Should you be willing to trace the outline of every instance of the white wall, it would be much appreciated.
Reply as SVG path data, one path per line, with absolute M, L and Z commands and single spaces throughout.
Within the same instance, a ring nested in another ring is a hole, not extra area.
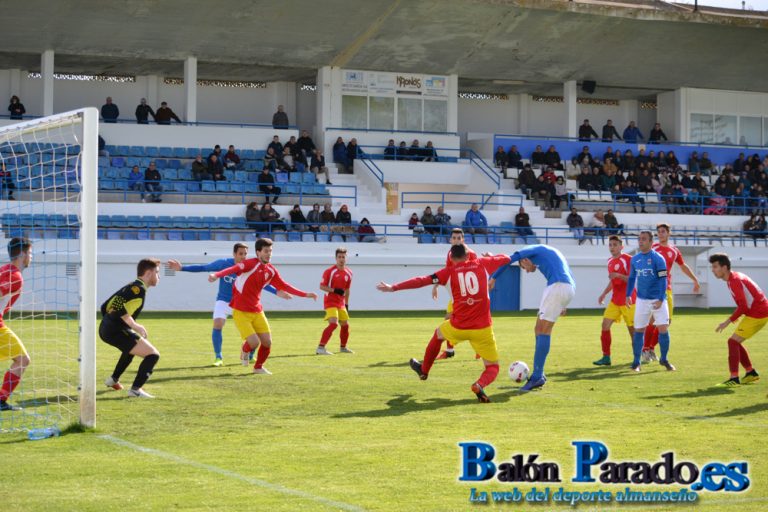
M 295 123 L 299 130 L 308 130 L 317 146 L 321 144 L 318 139 L 317 117 L 316 113 L 317 93 L 310 91 L 301 91 L 297 86 L 296 97 L 296 116 Z
M 520 134 L 518 95 L 511 95 L 508 100 L 482 100 L 458 98 L 458 131 L 463 132 L 478 132 L 508 134 Z

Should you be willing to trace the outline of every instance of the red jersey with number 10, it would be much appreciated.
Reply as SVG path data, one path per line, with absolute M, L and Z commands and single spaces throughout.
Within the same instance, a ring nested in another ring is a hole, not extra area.
M 672 270 L 675 263 L 682 266 L 685 262 L 681 253 L 675 246 L 667 245 L 669 246 L 662 246 L 657 242 L 652 245 L 652 249 L 659 253 L 665 259 L 667 270 L 667 289 L 672 290 Z
M 325 270 L 323 274 L 321 284 L 330 288 L 348 290 L 351 286 L 353 272 L 346 266 L 340 270 L 335 264 L 333 266 Z M 345 308 L 345 296 L 333 292 L 325 293 L 324 300 L 324 308 Z
M 300 297 L 306 297 L 307 293 L 295 288 L 283 281 L 276 268 L 269 263 L 264 264 L 257 258 L 251 258 L 214 274 L 218 278 L 233 274 L 238 275 L 233 284 L 231 307 L 240 311 L 258 313 L 264 310 L 260 301 L 261 291 L 267 285 L 272 284 L 277 290 L 281 290 Z
M 483 329 L 492 325 L 488 287 L 489 276 L 499 268 L 510 263 L 510 257 L 506 255 L 499 255 L 491 257 L 483 257 L 458 263 L 442 269 L 430 276 L 418 277 L 393 285 L 394 290 L 419 288 L 431 284 L 449 285 L 452 294 L 453 306 L 453 313 L 450 320 L 452 326 L 458 329 L 467 330 Z
M 23 284 L 23 278 L 21 273 L 17 267 L 10 262 L 0 268 L 0 328 L 5 326 L 3 318 L 10 310 L 13 305 L 20 297 Z
M 607 268 L 609 275 L 612 273 L 618 273 L 622 275 L 629 276 L 630 272 L 631 256 L 622 252 L 619 257 L 609 259 Z M 619 306 L 626 306 L 626 298 L 627 280 L 619 278 L 611 278 L 612 291 L 611 302 Z M 636 297 L 636 290 L 632 295 Z

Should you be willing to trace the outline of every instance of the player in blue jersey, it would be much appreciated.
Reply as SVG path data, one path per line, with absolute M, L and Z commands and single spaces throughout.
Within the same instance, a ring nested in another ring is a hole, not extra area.
M 675 367 L 667 360 L 670 344 L 670 339 L 668 329 L 669 323 L 669 310 L 667 300 L 667 285 L 668 273 L 666 261 L 662 255 L 652 249 L 653 239 L 653 233 L 649 231 L 641 231 L 638 237 L 639 253 L 632 257 L 630 265 L 630 273 L 627 285 L 627 304 L 632 304 L 632 293 L 637 285 L 637 294 L 634 323 L 633 348 L 634 359 L 631 367 L 633 371 L 639 372 L 641 365 L 641 356 L 644 339 L 644 332 L 652 316 L 659 333 L 659 344 L 661 352 L 659 363 L 669 371 L 674 371 Z
M 222 330 L 229 315 L 233 314 L 230 305 L 232 297 L 232 286 L 236 276 L 233 275 L 220 279 L 219 286 L 213 313 L 212 341 L 215 358 L 213 366 L 223 366 L 222 346 L 223 342 Z M 233 258 L 223 258 L 204 265 L 182 265 L 178 260 L 168 260 L 168 267 L 174 271 L 197 272 L 205 272 L 206 274 L 223 270 L 243 261 L 247 258 L 248 248 L 244 243 L 235 243 L 233 250 Z M 273 286 L 268 286 L 263 289 L 286 299 L 291 299 L 290 295 L 283 292 L 278 292 Z M 251 360 L 254 352 L 251 352 Z
M 538 268 L 547 280 L 547 286 L 542 296 L 538 313 L 538 317 L 535 327 L 536 340 L 533 371 L 527 383 L 522 387 L 520 391 L 529 391 L 543 386 L 546 382 L 544 367 L 550 348 L 552 330 L 557 320 L 565 311 L 575 294 L 575 283 L 566 260 L 561 251 L 546 245 L 529 245 L 511 255 L 511 264 L 518 262 L 521 268 L 530 273 L 535 272 Z M 506 265 L 494 273 L 490 282 L 492 286 L 500 275 L 508 269 L 510 265 Z

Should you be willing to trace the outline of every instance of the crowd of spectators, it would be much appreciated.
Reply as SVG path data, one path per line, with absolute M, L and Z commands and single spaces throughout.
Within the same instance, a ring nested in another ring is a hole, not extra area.
M 182 123 L 182 121 L 172 109 L 168 105 L 165 101 L 161 102 L 160 107 L 155 111 L 147 103 L 146 98 L 141 98 L 135 110 L 135 116 L 137 124 L 149 124 L 150 115 L 158 125 L 170 125 L 173 119 L 178 123 Z M 101 118 L 102 122 L 109 123 L 115 123 L 119 121 L 120 111 L 118 105 L 114 103 L 112 97 L 107 97 L 100 110 Z

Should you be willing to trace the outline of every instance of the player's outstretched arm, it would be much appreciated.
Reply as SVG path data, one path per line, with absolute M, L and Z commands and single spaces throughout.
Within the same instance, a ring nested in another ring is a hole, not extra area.
M 376 287 L 379 291 L 386 292 L 393 292 L 395 291 L 392 285 L 391 285 L 387 283 L 381 282 L 376 285 Z
M 306 298 L 310 298 L 314 300 L 318 297 L 316 293 L 312 292 L 306 292 L 294 287 L 288 283 L 283 280 L 279 274 L 277 274 L 273 277 L 272 282 L 277 290 L 283 291 L 295 296 Z
M 683 262 L 679 264 L 683 273 L 694 282 L 693 292 L 697 294 L 700 293 L 700 284 L 698 279 L 692 270 L 687 263 Z
M 176 271 L 181 271 L 182 267 L 182 263 L 177 260 L 171 259 L 167 261 L 167 265 L 171 270 Z
M 730 318 L 728 318 L 723 322 L 719 324 L 715 330 L 719 333 L 721 332 L 729 326 L 732 322 Z

